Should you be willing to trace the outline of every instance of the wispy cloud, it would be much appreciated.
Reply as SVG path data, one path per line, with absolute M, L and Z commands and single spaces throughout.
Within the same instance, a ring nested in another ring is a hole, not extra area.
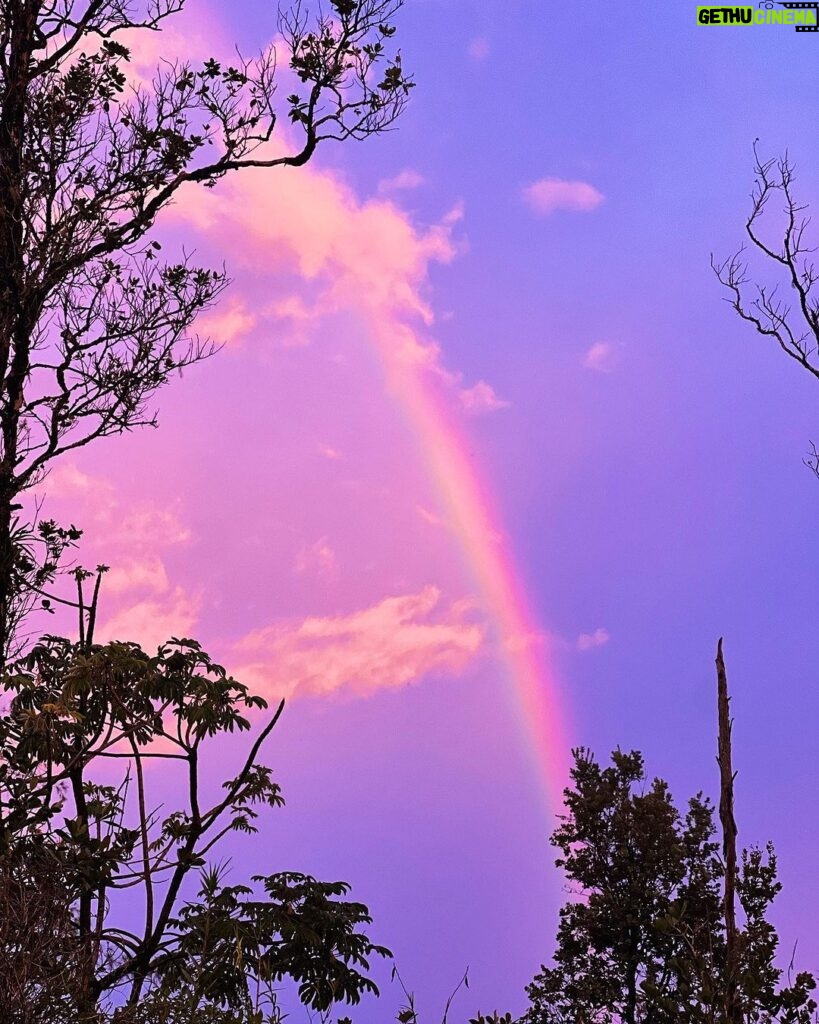
M 218 232 L 221 244 L 248 265 L 295 276 L 297 289 L 269 304 L 264 315 L 279 322 L 280 329 L 293 335 L 292 344 L 304 344 L 326 318 L 345 311 L 366 318 L 394 360 L 428 368 L 452 385 L 461 378 L 444 367 L 439 345 L 426 334 L 435 317 L 426 296 L 429 265 L 450 262 L 458 250 L 452 234 L 464 211 L 457 205 L 436 224 L 420 231 L 394 203 L 386 199 L 359 200 L 350 188 L 331 173 L 307 167 L 297 176 L 279 176 L 276 189 L 270 189 L 268 175 L 249 172 L 239 178 L 227 179 L 216 193 L 205 195 L 202 190 L 189 190 L 169 212 L 170 220 L 184 221 L 206 233 Z M 311 302 L 304 302 L 301 292 L 309 284 Z
M 64 463 L 52 472 L 45 483 L 50 506 L 61 518 L 64 509 L 88 530 L 81 547 L 83 563 L 106 563 L 110 568 L 103 581 L 97 638 L 104 641 L 113 639 L 137 641 L 150 650 L 173 635 L 188 635 L 197 621 L 200 605 L 200 594 L 170 583 L 165 561 L 168 552 L 192 541 L 192 535 L 174 507 L 159 507 L 145 500 L 119 495 L 108 481 L 80 470 L 73 463 Z
M 322 537 L 314 543 L 303 547 L 296 559 L 294 571 L 300 574 L 311 573 L 325 577 L 331 577 L 335 575 L 337 570 L 337 561 L 336 554 L 327 537 Z
M 303 622 L 279 624 L 251 632 L 237 644 L 235 657 L 243 662 L 235 674 L 251 683 L 256 690 L 274 697 L 300 695 L 327 695 L 343 691 L 362 696 L 415 683 L 431 673 L 460 673 L 482 648 L 484 628 L 470 619 L 471 605 L 461 601 L 440 609 L 441 593 L 432 585 L 417 593 L 387 598 L 370 607 L 346 615 L 306 618 Z
M 286 348 L 307 346 L 311 341 L 321 317 L 321 310 L 310 304 L 297 294 L 291 294 L 266 305 L 263 311 L 266 319 L 275 326 L 276 343 Z
M 528 206 L 538 215 L 545 216 L 560 210 L 576 212 L 588 212 L 597 208 L 604 200 L 602 193 L 589 183 L 575 180 L 565 180 L 554 177 L 545 177 L 529 184 L 523 188 L 523 197 Z
M 316 450 L 317 454 L 326 459 L 333 461 L 339 461 L 343 459 L 343 454 L 337 449 L 329 445 L 322 442 L 319 442 L 316 446 Z
M 597 342 L 590 347 L 584 355 L 582 362 L 583 368 L 600 373 L 611 373 L 619 362 L 620 352 L 618 347 L 608 342 Z
M 508 407 L 510 403 L 498 397 L 493 387 L 483 380 L 479 380 L 476 384 L 469 388 L 459 390 L 459 398 L 462 406 L 469 414 L 482 414 Z
M 482 63 L 488 59 L 491 51 L 489 40 L 485 37 L 479 36 L 471 39 L 467 48 L 467 52 L 470 59 L 476 63 Z
M 389 178 L 382 179 L 378 184 L 378 189 L 379 193 L 384 194 L 401 191 L 407 191 L 416 189 L 425 184 L 425 178 L 421 173 L 411 168 L 405 168 L 397 174 Z
M 416 506 L 416 510 L 419 516 L 423 521 L 436 528 L 440 528 L 445 526 L 444 520 L 439 516 L 420 504 Z
M 589 633 L 581 633 L 578 638 L 576 644 L 577 650 L 583 652 L 606 645 L 610 639 L 610 635 L 607 629 L 600 627 L 593 632 Z
M 198 318 L 196 322 L 196 329 L 199 334 L 209 337 L 217 344 L 233 344 L 240 341 L 253 330 L 258 321 L 258 317 L 247 309 L 242 298 L 231 297 L 226 299 L 217 307 Z
M 187 593 L 181 586 L 170 589 L 166 587 L 154 596 L 135 601 L 123 606 L 115 613 L 104 618 L 97 632 L 97 638 L 101 640 L 120 640 L 137 641 L 148 651 L 153 650 L 172 636 L 189 636 L 199 617 L 200 603 L 197 597 Z

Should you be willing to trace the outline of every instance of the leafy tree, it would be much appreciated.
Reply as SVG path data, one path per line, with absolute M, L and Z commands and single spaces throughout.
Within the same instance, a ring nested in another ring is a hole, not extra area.
M 80 968 L 80 959 L 64 880 L 59 861 L 38 834 L 32 834 L 0 855 L 0 1017 L 16 1024 L 38 1024 L 53 1019 L 59 1023 L 61 1017 L 60 1006 L 72 975 Z
M 228 883 L 225 870 L 207 864 L 208 855 L 228 833 L 254 833 L 259 810 L 283 803 L 278 783 L 257 757 L 282 712 L 282 703 L 255 738 L 237 774 L 214 795 L 202 783 L 201 766 L 225 735 L 250 729 L 247 711 L 266 707 L 191 640 L 171 640 L 152 657 L 131 643 L 98 644 L 47 637 L 8 670 L 5 686 L 11 700 L 0 721 L 0 1017 L 11 1024 L 115 1021 L 119 1024 L 175 1024 L 182 1021 L 260 1024 L 281 1019 L 275 990 L 284 977 L 295 980 L 303 1004 L 324 1013 L 336 1002 L 357 1003 L 363 993 L 377 991 L 366 973 L 372 957 L 390 955 L 360 931 L 370 920 L 366 906 L 345 899 L 349 887 L 289 871 L 256 877 L 253 886 Z M 164 792 L 175 777 L 181 802 L 170 810 L 149 799 L 160 768 Z
M 553 966 L 543 967 L 528 989 L 531 1004 L 523 1019 L 526 1024 L 657 1024 L 725 1022 L 726 945 L 720 893 L 725 873 L 715 837 L 714 810 L 709 800 L 698 793 L 682 814 L 675 806 L 666 783 L 661 778 L 648 782 L 640 753 L 614 751 L 609 767 L 602 767 L 587 749 L 576 749 L 572 774 L 573 788 L 566 789 L 566 813 L 551 839 L 574 896 L 561 910 Z M 816 982 L 805 972 L 784 986 L 776 961 L 778 937 L 766 914 L 780 887 L 773 850 L 744 852 L 735 887 L 745 923 L 738 931 L 738 967 L 736 983 L 742 1022 L 809 1024 L 817 1007 L 810 994 Z
M 673 805 L 666 783 L 656 778 L 647 788 L 642 755 L 614 751 L 611 766 L 603 769 L 586 749 L 576 749 L 572 777 L 575 787 L 566 791 L 567 813 L 550 839 L 562 855 L 556 860 L 579 897 L 561 909 L 554 968 L 544 968 L 528 990 L 533 1003 L 525 1018 L 531 1022 L 583 1020 L 604 1022 L 645 1020 L 672 1021 L 690 1002 L 690 981 L 677 959 L 684 948 L 681 937 L 671 928 L 656 925 L 676 917 L 685 918 L 691 948 L 702 958 L 715 959 L 722 957 L 722 942 L 708 948 L 720 915 L 717 853 L 710 805 L 699 796 L 693 799 L 684 818 Z
M 362 139 L 386 129 L 400 113 L 412 84 L 397 54 L 387 55 L 393 16 L 403 0 L 330 0 L 327 11 L 311 19 L 300 2 L 280 17 L 286 55 L 295 88 L 280 105 L 277 101 L 277 53 L 271 48 L 254 60 L 205 61 L 200 67 L 172 58 L 159 67 L 150 86 L 128 85 L 129 41 L 134 32 L 156 30 L 185 7 L 186 0 L 0 0 L 0 648 L 7 649 L 32 593 L 54 569 L 48 551 L 38 565 L 16 541 L 15 533 L 33 527 L 15 520 L 20 496 L 41 478 L 56 457 L 97 439 L 156 422 L 150 399 L 175 373 L 213 350 L 188 334 L 196 315 L 216 299 L 226 284 L 224 272 L 194 266 L 185 256 L 164 262 L 151 232 L 158 216 L 184 186 L 213 187 L 226 174 L 249 167 L 297 167 L 310 159 L 323 140 Z M 290 153 L 269 145 L 281 117 L 289 121 L 296 146 Z
M 388 954 L 360 930 L 370 921 L 366 906 L 347 900 L 348 886 L 292 872 L 259 876 L 249 885 L 231 883 L 208 859 L 229 832 L 252 833 L 259 810 L 282 803 L 280 791 L 259 753 L 282 711 L 281 705 L 258 734 L 237 774 L 216 796 L 201 781 L 202 754 L 228 733 L 250 729 L 247 713 L 267 706 L 213 662 L 194 640 L 172 639 L 152 656 L 133 643 L 95 644 L 94 623 L 103 571 L 99 566 L 91 602 L 83 600 L 87 572 L 76 570 L 77 601 L 48 593 L 63 555 L 80 538 L 78 529 L 26 517 L 21 499 L 61 455 L 103 437 L 156 423 L 151 400 L 173 375 L 214 351 L 190 333 L 197 314 L 214 302 L 227 284 L 224 272 L 195 266 L 185 255 L 164 262 L 153 231 L 158 215 L 186 187 L 215 187 L 223 176 L 246 167 L 297 167 L 308 161 L 324 140 L 364 139 L 387 128 L 401 112 L 412 84 L 397 53 L 387 53 L 400 0 L 332 0 L 315 18 L 298 2 L 279 21 L 293 91 L 278 104 L 280 56 L 271 48 L 254 60 L 163 61 L 150 85 L 130 86 L 126 72 L 134 32 L 156 32 L 187 0 L 0 0 L 0 686 L 0 1007 L 0 1019 L 11 1024 L 163 1024 L 279 1020 L 276 990 L 284 977 L 295 981 L 302 1003 L 324 1014 L 338 1001 L 354 1003 L 376 987 L 366 975 L 371 957 Z M 79 640 L 48 636 L 31 645 L 18 626 L 35 601 L 49 609 L 57 600 L 79 611 Z M 169 812 L 150 799 L 157 766 L 178 772 L 181 803 Z M 269 146 L 281 117 L 289 121 L 288 143 Z

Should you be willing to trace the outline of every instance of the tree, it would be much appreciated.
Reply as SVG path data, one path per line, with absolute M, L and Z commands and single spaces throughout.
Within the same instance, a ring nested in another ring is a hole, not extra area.
M 81 967 L 69 902 L 59 861 L 51 855 L 47 844 L 36 835 L 31 835 L 0 854 L 0 1017 L 16 1024 L 39 1024 L 52 1019 L 60 1021 L 59 1008 L 73 976 Z
M 737 840 L 737 828 L 734 815 L 734 775 L 732 761 L 732 722 L 730 718 L 730 701 L 723 652 L 723 639 L 718 640 L 716 663 L 718 688 L 718 750 L 717 759 L 720 775 L 719 815 L 723 839 L 722 847 L 723 855 L 723 921 L 725 929 L 724 1010 L 727 1024 L 742 1024 L 742 1006 L 739 998 L 738 983 L 740 960 L 736 920 Z
M 711 806 L 699 796 L 692 799 L 683 817 L 674 806 L 666 783 L 657 778 L 648 786 L 641 754 L 614 751 L 610 767 L 602 768 L 587 749 L 574 750 L 573 784 L 565 793 L 567 812 L 550 840 L 561 852 L 556 864 L 564 870 L 577 898 L 561 909 L 554 968 L 543 968 L 528 990 L 532 1005 L 524 1018 L 530 1024 L 567 1021 L 614 1022 L 705 1020 L 692 1011 L 703 1002 L 685 965 L 696 957 L 703 962 L 718 962 L 724 954 L 722 941 L 713 942 L 719 917 L 718 868 Z M 665 925 L 676 919 L 685 922 L 687 948 L 679 931 Z
M 365 906 L 344 899 L 349 887 L 289 871 L 254 877 L 252 886 L 228 883 L 224 869 L 208 864 L 208 856 L 228 833 L 254 833 L 259 810 L 283 803 L 278 784 L 257 756 L 283 710 L 283 702 L 257 735 L 235 777 L 227 780 L 218 795 L 205 790 L 200 767 L 221 736 L 250 729 L 247 711 L 266 707 L 191 640 L 171 640 L 152 657 L 130 642 L 96 645 L 88 634 L 80 643 L 48 636 L 8 670 L 6 685 L 12 701 L 0 724 L 0 1018 L 10 1024 L 54 1024 L 111 1021 L 121 1024 L 179 1024 L 183 1021 L 260 1024 L 281 1019 L 275 990 L 284 977 L 295 981 L 304 1004 L 323 1013 L 338 1001 L 357 1003 L 363 993 L 378 991 L 366 974 L 371 957 L 390 955 L 359 930 L 371 921 Z M 173 774 L 184 797 L 170 812 L 149 799 L 161 765 L 164 790 Z M 190 883 L 198 872 L 198 892 Z
M 0 648 L 9 649 L 14 630 L 52 564 L 48 551 L 36 566 L 15 537 L 32 526 L 16 519 L 20 496 L 43 476 L 55 458 L 99 438 L 156 422 L 150 399 L 180 369 L 209 355 L 213 348 L 188 333 L 197 314 L 216 299 L 227 282 L 223 271 L 196 267 L 186 256 L 164 263 L 151 233 L 158 216 L 185 185 L 212 187 L 226 174 L 248 167 L 297 167 L 309 160 L 323 140 L 362 139 L 385 130 L 400 113 L 412 84 L 402 69 L 400 54 L 388 56 L 385 47 L 395 31 L 390 21 L 403 0 L 330 0 L 331 11 L 312 20 L 299 3 L 280 18 L 289 66 L 297 87 L 277 109 L 277 53 L 271 48 L 252 61 L 239 58 L 229 66 L 211 58 L 199 67 L 172 58 L 158 69 L 150 88 L 127 84 L 128 33 L 156 30 L 185 6 L 185 0 L 0 0 Z M 269 146 L 280 117 L 288 118 L 297 141 L 291 153 Z
M 806 205 L 797 198 L 794 187 L 795 170 L 788 154 L 779 159 L 762 160 L 754 143 L 755 177 L 751 195 L 751 208 L 745 226 L 749 246 L 744 245 L 733 255 L 721 261 L 710 260 L 719 280 L 729 293 L 728 301 L 741 319 L 752 325 L 759 334 L 777 344 L 781 350 L 814 377 L 819 378 L 819 295 L 816 290 L 819 273 L 814 263 L 815 248 L 808 235 L 810 223 Z M 819 450 L 812 444 L 806 463 L 819 476 Z M 749 258 L 752 254 L 759 258 L 759 268 L 752 271 Z
M 398 56 L 386 52 L 400 0 L 330 0 L 331 11 L 312 20 L 299 3 L 280 19 L 294 90 L 277 110 L 277 55 L 272 48 L 253 61 L 164 62 L 149 88 L 128 85 L 129 34 L 157 30 L 186 4 L 181 0 L 0 0 L 0 668 L 5 696 L 0 716 L 0 1017 L 11 1024 L 182 1024 L 253 1024 L 281 1019 L 276 990 L 284 977 L 296 983 L 302 1002 L 325 1015 L 339 1001 L 354 1003 L 376 987 L 367 976 L 370 958 L 389 954 L 360 930 L 370 921 L 366 906 L 345 899 L 349 887 L 293 872 L 270 873 L 236 886 L 209 857 L 228 832 L 253 833 L 259 810 L 282 803 L 278 785 L 258 756 L 282 711 L 281 704 L 257 735 L 238 771 L 218 795 L 206 791 L 201 779 L 202 752 L 228 733 L 250 730 L 249 712 L 267 707 L 190 639 L 172 639 L 152 656 L 131 642 L 95 643 L 94 627 L 104 566 L 98 567 L 90 602 L 83 591 L 90 574 L 76 569 L 77 601 L 47 593 L 64 554 L 81 532 L 23 514 L 21 499 L 61 455 L 101 438 L 156 422 L 151 400 L 176 372 L 212 353 L 214 347 L 190 334 L 196 315 L 215 301 L 227 283 L 224 271 L 196 267 L 186 257 L 165 263 L 152 233 L 157 217 L 183 187 L 214 187 L 225 174 L 247 167 L 298 167 L 326 140 L 362 139 L 386 129 L 400 113 L 412 85 Z M 69 603 L 78 611 L 79 640 L 48 636 L 27 644 L 18 626 L 35 601 Z M 179 771 L 181 803 L 169 813 L 150 801 L 154 764 Z M 297 144 L 288 152 L 270 146 L 279 117 L 288 118 Z M 128 914 L 140 894 L 140 923 Z
M 587 749 L 574 750 L 573 787 L 565 791 L 567 812 L 551 838 L 575 897 L 561 909 L 553 967 L 543 967 L 527 990 L 531 1004 L 523 1019 L 526 1024 L 696 1024 L 808 1024 L 815 1019 L 814 977 L 805 971 L 785 980 L 776 962 L 779 938 L 767 915 L 780 887 L 774 848 L 745 850 L 736 864 L 730 731 L 726 678 L 721 643 L 718 652 L 721 790 L 720 817 L 723 828 L 723 858 L 719 856 L 713 804 L 700 793 L 691 799 L 684 815 L 676 808 L 664 780 L 647 781 L 641 754 L 614 751 L 610 767 L 602 768 Z M 741 912 L 741 923 L 736 920 L 736 902 Z

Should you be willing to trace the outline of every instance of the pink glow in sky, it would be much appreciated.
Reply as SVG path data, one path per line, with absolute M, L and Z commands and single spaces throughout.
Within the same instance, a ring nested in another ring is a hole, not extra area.
M 254 688 L 289 705 L 268 753 L 289 801 L 254 845 L 231 852 L 241 872 L 293 868 L 350 880 L 427 1014 L 436 1014 L 468 964 L 472 982 L 462 1010 L 523 1009 L 522 988 L 549 953 L 562 891 L 547 843 L 571 745 L 639 747 L 680 798 L 714 785 L 713 648 L 723 633 L 734 690 L 741 840 L 777 840 L 785 888 L 778 919 L 809 967 L 816 967 L 815 896 L 805 885 L 815 853 L 815 757 L 819 703 L 813 682 L 819 639 L 807 623 L 817 599 L 816 487 L 799 458 L 817 422 L 819 391 L 731 320 L 708 272 L 708 253 L 732 249 L 742 226 L 755 136 L 796 156 L 806 197 L 819 199 L 818 146 L 791 98 L 814 84 L 817 39 L 778 33 L 704 32 L 684 4 L 657 21 L 656 5 L 640 0 L 612 17 L 604 0 L 558 9 L 527 0 L 503 6 L 484 0 L 413 0 L 399 21 L 404 55 L 421 83 L 397 132 L 363 145 L 328 148 L 306 168 L 226 178 L 216 189 L 187 192 L 158 225 L 166 252 L 184 246 L 206 265 L 226 265 L 234 283 L 197 326 L 225 347 L 160 396 L 160 429 L 99 445 L 62 464 L 44 483 L 47 513 L 85 527 L 81 561 L 108 563 L 99 633 L 155 645 L 172 634 L 192 635 Z M 140 44 L 134 75 L 144 78 L 157 57 L 227 53 L 234 38 L 249 52 L 275 36 L 271 8 L 258 0 L 209 6 L 193 0 L 178 27 Z M 388 1020 L 401 998 L 385 974 L 385 1003 L 364 1008 L 358 1020 Z

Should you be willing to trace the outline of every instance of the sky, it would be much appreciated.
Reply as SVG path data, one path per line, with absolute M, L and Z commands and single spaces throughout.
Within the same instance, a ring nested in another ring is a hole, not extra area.
M 225 347 L 159 396 L 160 428 L 97 444 L 56 468 L 43 486 L 47 512 L 85 528 L 82 561 L 108 563 L 99 635 L 156 644 L 170 635 L 194 635 L 241 679 L 287 708 L 266 752 L 287 799 L 254 841 L 229 849 L 235 874 L 290 869 L 351 881 L 424 1015 L 436 1016 L 468 966 L 470 982 L 452 1012 L 524 1009 L 524 986 L 550 954 L 564 888 L 549 845 L 572 747 L 639 749 L 681 802 L 696 791 L 717 792 L 714 648 L 724 635 L 735 722 L 736 809 L 741 843 L 776 842 L 784 888 L 774 914 L 787 955 L 798 941 L 798 965 L 819 968 L 816 885 L 819 636 L 813 622 L 819 594 L 819 483 L 801 462 L 812 438 L 819 440 L 819 384 L 735 318 L 708 264 L 738 248 L 749 203 L 755 138 L 764 156 L 791 152 L 801 198 L 819 202 L 819 141 L 812 125 L 819 38 L 782 27 L 722 30 L 697 26 L 694 3 L 410 0 L 396 21 L 404 62 L 419 83 L 395 131 L 360 144 L 327 145 L 306 168 L 249 173 L 182 196 L 157 227 L 167 249 L 184 245 L 206 264 L 227 266 L 233 285 L 199 326 Z M 276 37 L 274 4 L 190 0 L 187 13 L 135 53 L 137 71 L 162 54 L 195 58 L 263 47 Z M 389 1020 L 402 995 L 383 969 L 383 998 L 355 1015 L 362 1022 Z M 214 785 L 238 749 L 227 743 L 207 767 Z

